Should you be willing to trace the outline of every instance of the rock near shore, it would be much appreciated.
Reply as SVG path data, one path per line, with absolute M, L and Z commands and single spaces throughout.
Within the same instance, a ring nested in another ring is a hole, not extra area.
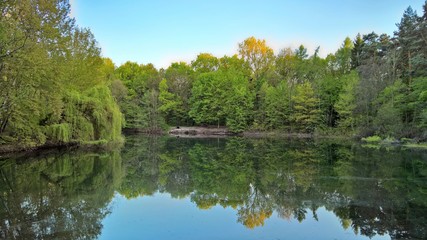
M 235 135 L 226 128 L 224 127 L 215 128 L 205 127 L 178 127 L 170 130 L 169 133 L 170 135 L 179 136 L 224 136 Z

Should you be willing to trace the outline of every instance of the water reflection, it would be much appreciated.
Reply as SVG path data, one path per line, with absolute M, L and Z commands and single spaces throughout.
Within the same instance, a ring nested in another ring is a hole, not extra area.
M 75 151 L 64 152 L 60 151 L 39 157 L 11 159 L 0 161 L 0 238 L 9 239 L 79 239 L 86 238 L 93 239 L 101 233 L 102 227 L 101 222 L 109 212 L 108 205 L 114 195 L 114 189 L 118 187 L 123 176 L 122 165 L 119 152 L 113 152 L 106 154 L 98 154 Z
M 237 221 L 249 228 L 261 226 L 275 212 L 282 218 L 304 221 L 309 211 L 317 220 L 317 209 L 324 207 L 340 218 L 343 229 L 351 228 L 356 233 L 370 237 L 387 234 L 396 239 L 409 238 L 422 238 L 427 235 L 427 184 L 427 156 L 425 152 L 405 151 L 397 149 L 389 150 L 367 149 L 356 145 L 337 144 L 332 142 L 310 142 L 263 139 L 245 139 L 237 138 L 208 140 L 194 139 L 168 139 L 156 138 L 148 139 L 138 138 L 129 141 L 123 158 L 125 168 L 133 173 L 127 174 L 124 181 L 132 184 L 122 184 L 119 192 L 129 198 L 140 196 L 151 195 L 158 191 L 170 193 L 173 198 L 189 197 L 200 209 L 208 209 L 218 205 L 236 209 Z
M 11 159 L 0 162 L 1 177 L 0 182 L 0 238 L 93 238 L 99 235 L 102 229 L 101 222 L 110 211 L 109 204 L 116 191 L 128 199 L 160 193 L 168 193 L 174 198 L 188 198 L 200 209 L 210 209 L 217 205 L 234 209 L 237 222 L 251 229 L 263 226 L 266 220 L 275 214 L 286 220 L 295 219 L 302 222 L 308 217 L 322 221 L 318 216 L 319 209 L 325 209 L 335 214 L 340 220 L 343 229 L 351 229 L 356 233 L 370 237 L 387 234 L 396 239 L 409 238 L 422 238 L 427 235 L 427 152 L 394 149 L 384 150 L 362 148 L 358 145 L 330 142 L 230 138 L 226 139 L 177 139 L 173 138 L 130 136 L 121 152 L 90 153 L 77 151 L 56 153 L 24 161 Z

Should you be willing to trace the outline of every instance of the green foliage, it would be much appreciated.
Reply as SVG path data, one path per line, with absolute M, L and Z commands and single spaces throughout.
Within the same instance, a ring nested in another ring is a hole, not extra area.
M 176 118 L 179 116 L 181 116 L 185 113 L 179 112 L 179 111 L 183 109 L 182 104 L 183 104 L 179 97 L 176 94 L 169 92 L 169 88 L 166 79 L 163 79 L 159 84 L 159 96 L 160 106 L 158 109 L 164 116 L 165 118 L 168 123 L 178 123 L 179 119 Z
M 237 54 L 234 55 L 230 57 L 229 56 L 225 56 L 219 59 L 220 61 L 220 69 L 223 71 L 233 71 L 238 72 L 245 76 L 247 78 L 249 78 L 251 74 L 249 65 L 248 64 L 244 59 L 240 58 L 239 58 Z
M 338 117 L 337 110 L 334 105 L 339 101 L 340 93 L 342 93 L 342 89 L 343 81 L 347 80 L 345 79 L 346 75 L 340 77 L 336 77 L 329 75 L 321 79 L 320 83 L 318 83 L 319 89 L 320 106 L 323 113 L 324 113 L 323 120 L 322 118 L 324 124 L 329 127 L 335 127 L 337 124 L 337 119 Z
M 364 142 L 373 144 L 374 143 L 380 143 L 382 140 L 380 136 L 374 135 L 375 136 L 371 136 L 364 138 L 360 139 Z
M 0 4 L 0 10 L 3 14 L 0 23 L 2 27 L 0 31 L 0 86 L 2 90 L 0 94 L 0 137 L 3 143 L 36 146 L 49 142 L 49 144 L 98 140 L 115 141 L 121 138 L 122 115 L 108 87 L 112 80 L 111 75 L 115 64 L 100 57 L 100 51 L 92 33 L 87 29 L 81 29 L 74 25 L 74 20 L 69 15 L 70 10 L 68 1 L 8 1 Z
M 426 19 L 416 17 L 416 13 L 409 9 L 404 15 L 395 39 L 385 34 L 358 34 L 353 42 L 347 37 L 335 54 L 330 54 L 324 59 L 318 56 L 320 47 L 316 48 L 314 54 L 310 56 L 307 48 L 301 45 L 296 49 L 285 48 L 276 57 L 266 41 L 250 37 L 239 44 L 238 55 L 218 59 L 210 54 L 201 52 L 193 62 L 191 67 L 184 63 L 173 63 L 164 73 L 165 80 L 159 86 L 160 111 L 169 124 L 177 125 L 187 122 L 205 125 L 225 125 L 239 132 L 250 127 L 261 130 L 273 130 L 277 129 L 302 132 L 341 132 L 345 135 L 375 135 L 401 137 L 427 136 L 425 103 L 424 98 L 426 88 L 418 78 L 399 79 L 402 67 L 412 71 L 414 76 L 423 76 L 424 44 L 410 34 L 420 34 L 427 29 Z M 235 87 L 234 74 L 246 82 Z M 409 60 L 402 55 L 405 51 L 412 54 Z M 404 48 L 397 48 L 400 42 L 406 44 Z
M 304 45 L 300 45 L 295 51 L 295 55 L 297 59 L 302 60 L 307 59 L 309 55 L 307 53 L 307 48 L 304 47 Z
M 159 92 L 156 90 L 152 89 L 152 90 L 147 91 L 143 98 L 145 112 L 146 122 L 146 128 L 145 126 L 146 131 L 153 133 L 159 133 L 163 131 L 163 130 L 167 128 L 164 119 L 162 115 L 159 111 L 161 104 L 159 100 Z
M 48 140 L 49 138 L 52 142 L 65 143 L 69 142 L 71 138 L 71 129 L 69 124 L 65 123 L 63 124 L 57 124 L 51 125 L 46 128 L 45 133 Z
M 290 90 L 286 82 L 284 80 L 276 87 L 266 85 L 264 86 L 265 92 L 265 101 L 264 105 L 265 113 L 265 122 L 263 125 L 268 129 L 281 129 L 285 128 L 290 125 L 291 121 L 291 113 Z
M 64 117 L 65 121 L 71 124 L 72 128 L 72 139 L 78 141 L 90 141 L 103 139 L 109 141 L 115 141 L 121 139 L 122 115 L 118 106 L 115 102 L 108 87 L 103 86 L 90 89 L 81 94 L 77 92 L 68 92 L 64 100 L 65 104 Z
M 250 37 L 239 44 L 238 55 L 226 56 L 219 59 L 208 53 L 202 53 L 189 65 L 183 62 L 172 63 L 166 70 L 158 71 L 149 65 L 140 65 L 130 62 L 124 64 L 116 70 L 116 75 L 124 84 L 112 81 L 111 88 L 126 118 L 126 127 L 147 129 L 152 125 L 165 121 L 168 125 L 226 125 L 231 131 L 240 132 L 250 128 L 264 130 L 281 130 L 312 133 L 317 129 L 317 133 L 327 133 L 338 132 L 345 135 L 359 135 L 364 136 L 376 134 L 386 137 L 416 137 L 427 138 L 427 113 L 425 104 L 426 88 L 423 80 L 426 51 L 425 42 L 419 40 L 427 28 L 426 17 L 419 17 L 409 8 L 404 14 L 394 38 L 384 34 L 369 33 L 357 35 L 353 42 L 348 36 L 337 51 L 323 59 L 319 55 L 320 47 L 316 48 L 313 55 L 308 54 L 308 49 L 302 45 L 295 49 L 285 48 L 275 56 L 273 50 L 262 40 Z M 158 104 L 153 98 L 147 97 L 158 94 Z M 149 110 L 151 106 L 158 106 L 157 110 Z
M 417 127 L 421 132 L 422 130 L 422 136 L 427 139 L 427 77 L 422 77 L 424 78 L 415 78 L 412 85 L 413 91 L 410 96 L 412 100 L 410 103 L 414 110 L 414 117 L 416 121 L 417 125 Z
M 393 106 L 392 102 L 387 102 L 389 103 L 383 104 L 381 105 L 374 120 L 374 125 L 378 128 L 377 132 L 383 136 L 399 136 L 401 133 L 402 128 L 402 124 L 400 120 L 400 111 L 396 108 Z
M 272 49 L 267 45 L 265 40 L 256 39 L 255 37 L 249 37 L 239 44 L 239 55 L 246 61 L 252 72 L 252 76 L 254 79 L 254 81 L 258 81 L 263 78 L 265 74 L 271 67 L 273 63 L 274 59 L 274 54 Z
M 209 53 L 200 53 L 192 63 L 174 62 L 166 69 L 157 70 L 152 64 L 140 64 L 129 61 L 116 68 L 111 59 L 100 57 L 100 49 L 90 30 L 78 28 L 70 17 L 68 1 L 35 1 L 25 0 L 20 2 L 4 0 L 0 7 L 3 16 L 0 20 L 0 141 L 4 144 L 17 142 L 32 146 L 49 143 L 106 141 L 119 140 L 121 127 L 159 133 L 167 125 L 224 125 L 234 132 L 241 132 L 249 128 L 264 130 L 280 130 L 313 133 L 336 132 L 365 136 L 376 134 L 386 137 L 427 139 L 427 44 L 427 14 L 420 16 L 411 8 L 406 9 L 393 37 L 386 34 L 369 33 L 357 35 L 353 42 L 348 36 L 337 51 L 325 58 L 319 57 L 320 47 L 315 48 L 313 55 L 308 54 L 309 50 L 301 44 L 297 49 L 285 48 L 276 55 L 264 40 L 250 37 L 239 43 L 238 54 L 218 58 Z
M 250 91 L 247 80 L 244 76 L 232 71 L 227 73 L 227 82 L 232 85 L 228 87 L 228 91 L 226 91 L 225 104 L 226 122 L 226 126 L 233 132 L 237 133 L 246 130 L 249 124 L 250 116 L 250 112 L 253 107 L 253 96 Z
M 234 71 L 222 72 L 224 71 L 216 71 L 218 72 L 204 73 L 197 77 L 192 89 L 191 108 L 189 114 L 197 124 L 217 124 L 218 126 L 225 123 L 228 128 L 233 132 L 241 132 L 247 128 L 249 120 L 249 113 L 252 108 L 252 100 L 247 81 L 242 75 Z
M 307 82 L 297 86 L 295 91 L 295 95 L 292 96 L 293 108 L 292 120 L 294 121 L 296 128 L 304 132 L 313 132 L 318 125 L 319 121 L 319 117 L 320 111 L 318 108 L 319 104 L 319 100 L 315 97 L 314 91 L 310 83 Z
M 341 129 L 346 130 L 350 130 L 354 131 L 356 124 L 356 119 L 354 111 L 356 108 L 356 89 L 359 83 L 359 78 L 358 74 L 353 70 L 351 73 L 343 77 L 342 81 L 343 83 L 343 89 L 339 96 L 337 101 L 334 106 L 339 116 L 338 125 Z
M 353 46 L 354 46 L 351 52 L 351 69 L 353 70 L 360 66 L 361 64 L 362 46 L 363 48 L 364 42 L 360 33 L 359 32 L 353 42 Z
M 344 41 L 342 45 L 338 50 L 335 55 L 336 57 L 336 65 L 337 69 L 341 74 L 345 74 L 349 72 L 351 69 L 351 56 L 354 45 L 350 38 L 348 36 Z
M 175 125 L 191 125 L 192 121 L 189 115 L 190 107 L 190 102 L 192 87 L 195 75 L 192 67 L 187 64 L 183 62 L 178 63 L 172 63 L 166 70 L 164 74 L 168 87 L 168 91 L 176 96 L 175 102 L 176 101 L 180 102 L 179 103 L 174 110 L 175 112 L 174 116 L 169 119 L 166 119 L 168 124 Z
M 220 63 L 219 59 L 218 59 L 211 54 L 207 53 L 202 53 L 198 55 L 196 60 L 194 61 L 192 61 L 191 65 L 195 71 L 195 72 L 200 73 L 205 73 L 215 71 L 219 69 Z
M 159 91 L 160 77 L 159 73 L 152 64 L 140 65 L 134 62 L 127 62 L 115 69 L 115 76 L 119 79 L 112 82 L 111 88 L 114 95 L 117 100 L 125 119 L 124 127 L 130 129 L 137 129 L 141 131 L 152 132 L 161 132 L 161 130 L 165 128 L 164 119 L 159 110 L 161 107 L 162 99 L 159 103 L 159 94 L 162 98 L 165 93 L 164 88 Z
M 222 72 L 211 72 L 202 74 L 196 78 L 192 89 L 191 108 L 189 114 L 194 120 L 197 124 L 220 124 L 225 122 L 225 106 L 227 85 L 227 80 Z

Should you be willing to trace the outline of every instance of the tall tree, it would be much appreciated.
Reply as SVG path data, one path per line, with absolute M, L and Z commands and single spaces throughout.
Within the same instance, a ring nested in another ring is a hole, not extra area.
M 249 37 L 239 44 L 239 51 L 238 49 L 239 54 L 249 65 L 252 71 L 252 76 L 254 79 L 254 81 L 260 80 L 269 69 L 271 68 L 274 61 L 274 54 L 272 48 L 268 47 L 265 40 L 256 39 L 255 37 Z
M 320 110 L 318 109 L 319 101 L 316 97 L 313 89 L 310 83 L 306 81 L 306 83 L 301 84 L 296 87 L 296 92 L 294 96 L 292 96 L 293 106 L 293 112 L 292 116 L 296 126 L 297 126 L 298 130 L 305 132 L 313 132 L 317 126 L 319 122 L 319 116 Z
M 276 87 L 265 85 L 265 103 L 263 107 L 265 108 L 265 122 L 264 124 L 267 129 L 285 129 L 289 127 L 291 123 L 291 106 L 289 94 L 290 94 L 289 89 L 287 82 L 283 81 Z
M 220 63 L 219 59 L 209 53 L 202 53 L 197 56 L 196 60 L 192 61 L 191 64 L 195 72 L 199 73 L 203 73 L 210 72 L 218 70 Z
M 355 69 L 361 65 L 361 60 L 362 50 L 364 43 L 364 41 L 360 33 L 359 32 L 353 42 L 353 46 L 354 46 L 351 52 L 351 69 Z
M 285 48 L 280 51 L 276 58 L 276 62 L 277 70 L 280 75 L 280 77 L 286 81 L 290 84 L 296 83 L 297 82 L 296 78 L 297 74 L 296 72 L 297 66 L 297 59 L 294 53 L 291 48 Z
M 353 71 L 346 75 L 342 76 L 343 89 L 339 95 L 338 100 L 335 102 L 334 107 L 336 109 L 339 118 L 338 123 L 338 127 L 346 130 L 350 130 L 355 131 L 356 123 L 355 113 L 356 105 L 356 91 L 359 84 L 359 77 L 357 72 L 353 70 Z
M 294 51 L 295 53 L 295 55 L 298 59 L 303 60 L 308 58 L 307 48 L 303 45 L 301 45 Z
M 247 129 L 249 125 L 251 119 L 251 115 L 253 107 L 253 93 L 250 92 L 248 80 L 242 73 L 231 71 L 226 72 L 227 80 L 229 83 L 226 93 L 226 103 L 225 107 L 226 117 L 226 126 L 233 132 L 238 133 L 243 131 Z
M 225 115 L 226 113 L 224 108 L 226 99 L 225 98 L 225 92 L 227 88 L 227 80 L 222 72 L 212 72 L 203 74 L 197 77 L 192 90 L 191 109 L 189 115 L 193 118 L 196 123 L 201 124 L 214 124 L 218 125 L 225 124 Z
M 273 67 L 274 61 L 274 54 L 272 48 L 268 47 L 265 40 L 256 39 L 255 37 L 249 37 L 239 44 L 239 48 L 238 52 L 242 59 L 247 63 L 251 70 L 251 85 L 255 92 L 257 92 L 256 107 L 257 107 L 259 100 L 258 92 L 262 85 L 269 70 Z
M 181 99 L 175 94 L 169 91 L 169 89 L 168 84 L 166 79 L 164 79 L 160 82 L 159 87 L 159 97 L 160 105 L 158 109 L 163 114 L 165 119 L 167 123 L 172 124 L 178 125 L 179 123 L 179 119 L 186 113 L 180 112 L 178 112 L 183 110 Z
M 351 69 L 351 58 L 353 47 L 354 47 L 353 43 L 349 37 L 347 37 L 344 41 L 341 46 L 335 54 L 336 58 L 337 66 L 341 74 L 344 74 L 348 73 Z
M 190 103 L 191 91 L 194 79 L 194 72 L 192 68 L 187 64 L 183 62 L 173 63 L 166 69 L 165 74 L 165 78 L 169 87 L 169 91 L 177 96 L 182 104 L 178 106 L 182 109 L 176 110 L 177 113 L 183 113 L 183 115 L 177 116 L 176 115 L 177 123 L 170 123 L 172 124 L 187 125 L 191 125 L 192 121 L 188 114 L 190 107 Z
M 418 17 L 415 11 L 409 6 L 405 11 L 401 20 L 397 25 L 398 29 L 395 33 L 399 44 L 399 68 L 401 72 L 401 76 L 404 81 L 408 84 L 412 82 L 414 68 L 413 63 L 413 58 L 417 49 L 415 44 L 418 40 L 419 35 L 416 30 Z
M 254 106 L 256 115 L 259 115 L 260 108 L 262 99 L 261 100 L 260 91 L 262 86 L 265 81 L 268 74 L 273 68 L 275 58 L 274 57 L 274 53 L 272 49 L 268 47 L 265 40 L 256 39 L 255 37 L 249 37 L 239 44 L 239 48 L 238 52 L 241 57 L 248 65 L 251 71 L 250 84 L 251 89 L 255 94 L 255 99 Z

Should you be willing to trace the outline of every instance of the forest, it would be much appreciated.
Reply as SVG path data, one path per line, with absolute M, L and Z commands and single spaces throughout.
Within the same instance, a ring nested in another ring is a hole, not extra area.
M 110 90 L 114 66 L 112 62 L 101 57 L 101 50 L 89 29 L 83 29 L 76 26 L 74 19 L 70 17 L 70 6 L 67 1 L 42 0 L 38 1 L 27 0 L 23 1 L 3 0 L 0 3 L 0 115 L 0 144 L 18 144 L 27 148 L 49 144 L 58 145 L 72 142 L 85 143 L 100 143 L 112 141 L 121 141 L 121 132 L 123 117 L 119 107 Z
M 286 48 L 275 54 L 266 40 L 249 37 L 238 44 L 236 55 L 217 58 L 211 53 L 200 53 L 191 63 L 175 62 L 165 69 L 156 69 L 153 64 L 140 64 L 130 61 L 116 67 L 111 59 L 103 57 L 94 36 L 89 29 L 79 28 L 70 14 L 70 6 L 67 0 L 14 1 L 4 0 L 0 5 L 0 145 L 19 145 L 30 147 L 51 144 L 55 145 L 73 143 L 103 143 L 122 140 L 121 132 L 123 128 L 153 133 L 162 133 L 170 126 L 225 126 L 234 133 L 249 131 L 275 131 L 287 133 L 307 133 L 317 135 L 344 135 L 350 137 L 378 136 L 393 139 L 411 138 L 421 141 L 427 140 L 427 1 L 423 7 L 423 13 L 419 16 L 410 6 L 405 10 L 393 36 L 373 32 L 347 37 L 337 51 L 324 57 L 319 56 L 320 46 L 309 56 L 308 49 L 302 45 L 296 49 Z

